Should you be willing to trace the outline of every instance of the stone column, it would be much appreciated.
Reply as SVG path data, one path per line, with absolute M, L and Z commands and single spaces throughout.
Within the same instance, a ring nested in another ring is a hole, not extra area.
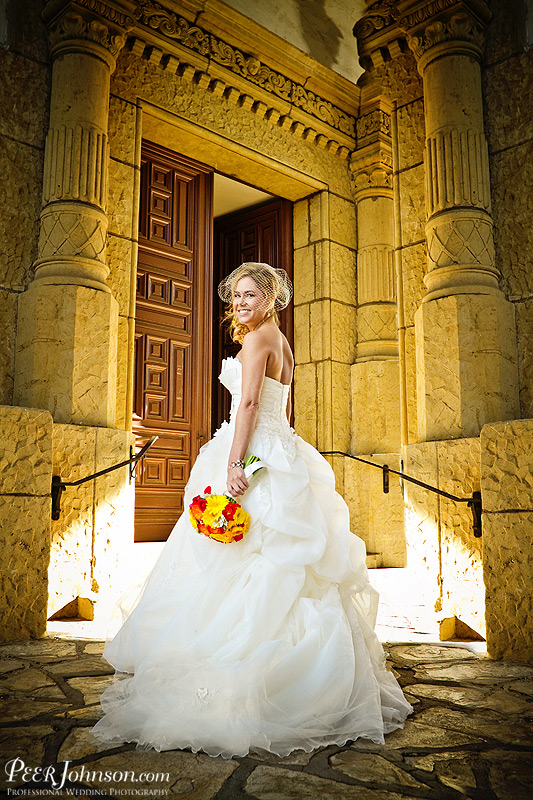
M 393 256 L 394 246 L 394 217 L 392 179 L 391 108 L 383 96 L 364 101 L 357 124 L 357 148 L 352 157 L 351 168 L 355 175 L 356 189 L 358 243 L 357 258 L 357 339 L 356 360 L 352 368 L 352 394 L 354 414 L 354 428 L 352 445 L 354 452 L 398 452 L 400 444 L 399 422 L 400 418 L 399 395 L 396 284 Z
M 107 136 L 110 76 L 118 54 L 125 41 L 124 32 L 134 24 L 132 2 L 109 0 L 96 3 L 50 0 L 42 14 L 50 31 L 50 48 L 53 61 L 49 132 L 46 140 L 40 237 L 33 281 L 20 298 L 17 337 L 15 404 L 48 409 L 56 422 L 114 427 L 116 400 L 116 360 L 118 307 L 106 283 L 108 268 L 106 264 L 108 143 Z
M 427 293 L 415 316 L 419 441 L 478 436 L 483 423 L 518 417 L 517 374 L 514 311 L 512 304 L 506 301 L 498 286 L 499 272 L 495 263 L 487 145 L 484 133 L 480 66 L 484 31 L 490 14 L 483 0 L 460 0 L 450 5 L 417 0 L 409 4 L 399 22 L 417 59 L 424 86 L 426 141 L 425 147 L 428 273 L 425 279 Z

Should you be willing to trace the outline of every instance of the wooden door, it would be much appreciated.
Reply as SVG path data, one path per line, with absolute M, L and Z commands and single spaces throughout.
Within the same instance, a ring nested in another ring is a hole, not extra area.
M 220 321 L 224 313 L 224 307 L 217 294 L 217 288 L 220 281 L 240 264 L 246 261 L 257 261 L 269 263 L 273 267 L 283 267 L 292 279 L 293 270 L 292 215 L 292 202 L 281 199 L 276 199 L 244 211 L 232 213 L 216 219 L 214 225 L 213 301 L 215 312 L 215 327 L 213 333 L 213 365 L 212 432 L 228 417 L 231 399 L 228 392 L 220 384 L 218 380 L 222 359 L 237 352 L 241 347 L 229 338 L 226 327 L 222 330 Z M 292 304 L 280 314 L 281 329 L 293 346 L 293 313 Z
M 135 362 L 133 430 L 137 437 L 137 445 L 141 446 L 154 434 L 160 437 L 137 469 L 135 492 L 135 541 L 165 541 L 183 510 L 183 491 L 200 446 L 206 441 L 210 433 L 212 326 L 212 170 L 198 163 L 145 141 L 142 148 L 140 221 L 135 322 Z

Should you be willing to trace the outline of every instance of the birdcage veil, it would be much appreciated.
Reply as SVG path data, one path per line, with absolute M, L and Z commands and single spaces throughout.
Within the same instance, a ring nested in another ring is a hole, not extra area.
M 281 268 L 275 268 L 266 263 L 260 262 L 244 262 L 236 268 L 225 278 L 221 281 L 218 287 L 218 293 L 222 301 L 229 304 L 233 302 L 236 285 L 241 278 L 250 277 L 265 296 L 265 308 L 273 308 L 276 312 L 284 309 L 289 303 L 292 297 L 293 289 L 292 283 L 286 271 Z

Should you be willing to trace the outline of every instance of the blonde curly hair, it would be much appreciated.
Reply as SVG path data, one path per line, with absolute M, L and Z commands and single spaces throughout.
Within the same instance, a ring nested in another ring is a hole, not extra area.
M 241 344 L 249 330 L 248 326 L 241 322 L 234 313 L 233 302 L 236 284 L 244 277 L 250 277 L 265 296 L 265 310 L 269 310 L 279 328 L 280 322 L 277 311 L 285 307 L 290 301 L 292 294 L 292 283 L 284 269 L 276 269 L 265 263 L 259 262 L 245 262 L 235 269 L 219 284 L 218 291 L 220 297 L 227 305 L 221 324 L 228 324 L 228 328 L 231 339 Z

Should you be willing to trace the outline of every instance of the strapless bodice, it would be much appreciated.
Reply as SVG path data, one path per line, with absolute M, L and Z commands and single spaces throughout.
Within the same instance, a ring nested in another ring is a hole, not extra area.
M 272 378 L 265 376 L 260 398 L 260 406 L 258 414 L 258 420 L 278 420 L 287 422 L 286 411 L 290 385 L 282 383 Z M 232 357 L 223 359 L 221 372 L 219 376 L 220 382 L 231 392 L 232 400 L 230 415 L 230 422 L 234 417 L 241 399 L 242 383 L 242 365 L 239 359 Z

